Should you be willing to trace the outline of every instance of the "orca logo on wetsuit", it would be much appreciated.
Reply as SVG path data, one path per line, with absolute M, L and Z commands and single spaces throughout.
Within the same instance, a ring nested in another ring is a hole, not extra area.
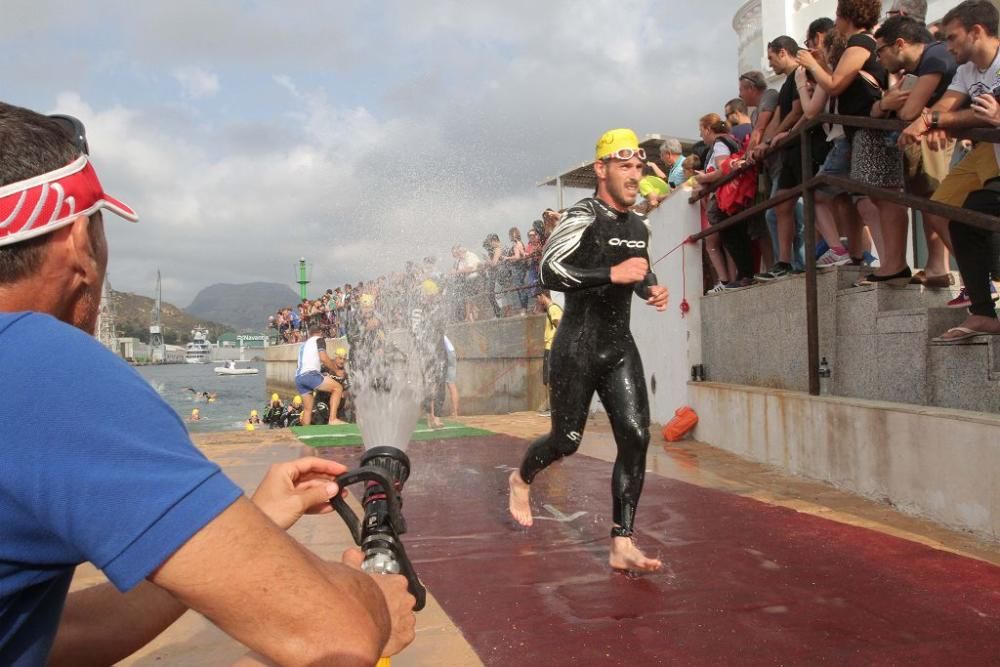
M 611 238 L 608 242 L 609 245 L 614 246 L 624 246 L 628 248 L 636 248 L 641 249 L 646 248 L 646 241 L 639 241 L 616 238 Z

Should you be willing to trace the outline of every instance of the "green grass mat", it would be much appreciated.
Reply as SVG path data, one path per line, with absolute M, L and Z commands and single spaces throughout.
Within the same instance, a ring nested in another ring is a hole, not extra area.
M 303 444 L 313 447 L 351 447 L 363 445 L 359 427 L 355 424 L 344 425 L 317 425 L 292 427 L 292 431 Z M 466 426 L 456 422 L 445 421 L 445 426 L 440 429 L 428 429 L 425 422 L 421 419 L 410 437 L 410 441 L 445 439 L 464 437 L 492 435 L 491 431 Z

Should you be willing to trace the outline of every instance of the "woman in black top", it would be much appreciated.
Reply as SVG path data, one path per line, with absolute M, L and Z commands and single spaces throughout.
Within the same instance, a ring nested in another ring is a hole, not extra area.
M 877 24 L 881 14 L 881 0 L 839 0 L 837 9 L 835 27 L 848 41 L 846 50 L 833 74 L 823 70 L 809 54 L 800 56 L 801 63 L 810 69 L 819 85 L 837 98 L 837 112 L 846 115 L 869 116 L 872 106 L 888 87 L 888 74 L 876 57 L 876 42 L 870 31 Z M 852 142 L 851 178 L 865 184 L 891 189 L 903 189 L 901 153 L 893 140 L 882 131 L 845 128 Z M 882 245 L 879 249 L 882 260 L 879 269 L 865 278 L 864 282 L 908 283 L 911 275 L 905 259 L 905 232 L 899 235 L 898 230 L 906 227 L 906 209 L 894 203 L 872 197 L 878 210 L 881 229 L 892 231 L 882 235 Z

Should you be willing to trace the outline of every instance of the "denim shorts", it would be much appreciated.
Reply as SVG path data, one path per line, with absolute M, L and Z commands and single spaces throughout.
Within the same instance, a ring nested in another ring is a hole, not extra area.
M 851 162 L 851 144 L 845 135 L 831 142 L 831 148 L 818 172 L 818 175 L 828 175 L 848 178 L 850 174 Z M 841 189 L 828 185 L 824 185 L 819 189 L 830 196 L 834 196 L 845 193 Z
M 321 385 L 324 380 L 324 376 L 319 371 L 309 371 L 295 377 L 296 390 L 302 395 L 308 394 Z

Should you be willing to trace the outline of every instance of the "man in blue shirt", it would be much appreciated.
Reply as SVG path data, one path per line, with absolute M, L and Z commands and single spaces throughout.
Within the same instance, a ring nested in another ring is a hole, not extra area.
M 680 141 L 675 138 L 668 138 L 661 143 L 660 150 L 660 157 L 670 173 L 666 173 L 657 165 L 651 161 L 647 163 L 655 175 L 666 180 L 671 187 L 677 187 L 684 183 L 683 162 L 682 147 Z
M 48 117 L 0 102 L 0 395 L 0 592 L 0 664 L 29 666 L 86 660 L 111 665 L 146 644 L 189 608 L 202 612 L 229 635 L 277 663 L 371 664 L 381 655 L 396 652 L 412 640 L 412 601 L 402 577 L 371 578 L 342 564 L 324 563 L 285 535 L 278 516 L 294 501 L 297 473 L 280 472 L 258 490 L 258 507 L 193 446 L 180 419 L 140 376 L 93 338 L 108 256 L 101 211 L 106 209 L 135 222 L 133 209 L 105 193 L 90 162 L 83 124 L 70 117 Z M 89 561 L 102 570 L 112 583 L 67 595 L 76 564 Z M 141 418 L 107 419 L 102 415 L 112 401 L 123 414 Z M 40 415 L 37 396 L 61 409 Z M 337 490 L 324 484 L 320 499 Z M 344 470 L 338 466 L 322 471 L 328 476 Z M 355 551 L 344 559 L 359 562 Z

